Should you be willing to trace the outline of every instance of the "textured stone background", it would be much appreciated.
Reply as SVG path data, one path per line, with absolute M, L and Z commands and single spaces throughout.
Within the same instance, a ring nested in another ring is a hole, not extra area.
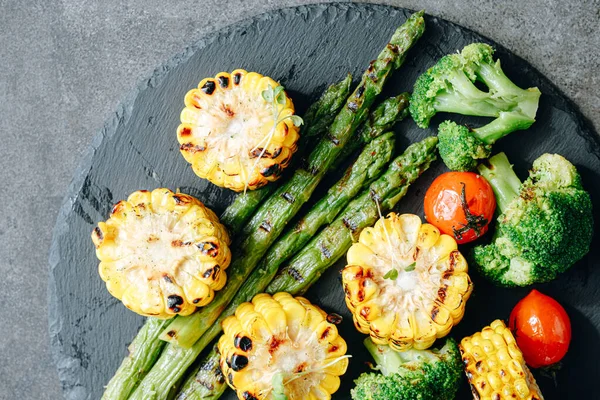
M 315 2 L 299 0 L 237 0 L 225 2 L 216 0 L 163 2 L 154 0 L 104 1 L 102 5 L 72 0 L 23 2 L 0 0 L 0 173 L 0 277 L 0 325 L 3 329 L 0 345 L 0 399 L 61 399 L 60 387 L 48 349 L 46 313 L 47 254 L 56 213 L 80 156 L 104 120 L 141 77 L 149 75 L 153 68 L 208 32 L 239 20 L 271 9 Z M 600 22 L 600 1 L 554 0 L 532 0 L 527 2 L 482 0 L 422 1 L 374 1 L 413 9 L 424 8 L 430 13 L 478 31 L 511 49 L 536 67 L 578 104 L 585 115 L 600 129 L 600 98 L 596 89 L 600 83 L 600 35 L 596 32 Z

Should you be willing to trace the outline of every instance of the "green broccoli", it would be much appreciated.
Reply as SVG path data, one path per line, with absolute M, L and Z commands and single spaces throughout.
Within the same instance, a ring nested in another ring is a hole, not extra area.
M 574 165 L 560 155 L 552 154 L 544 154 L 534 161 L 529 178 L 521 184 L 504 153 L 499 153 L 478 167 L 479 173 L 489 181 L 496 195 L 498 209 L 500 213 L 492 243 L 475 247 L 472 254 L 473 264 L 482 274 L 497 285 L 509 287 L 522 286 L 550 281 L 569 268 L 586 254 L 589 250 L 593 234 L 593 219 L 591 198 L 582 186 L 581 179 Z
M 447 112 L 473 116 L 494 117 L 493 121 L 482 127 L 473 129 L 448 121 L 440 123 L 438 135 L 439 141 L 438 148 L 442 159 L 450 170 L 468 171 L 475 168 L 479 160 L 489 157 L 492 143 L 514 131 L 528 128 L 534 123 L 541 93 L 537 88 L 522 89 L 515 85 L 502 71 L 499 60 L 494 62 L 492 46 L 481 43 L 474 43 L 465 47 L 462 52 L 445 56 L 418 78 L 415 84 L 409 107 L 411 115 L 419 127 L 427 128 L 432 117 L 438 112 Z M 487 87 L 487 91 L 481 90 L 475 85 L 476 80 Z
M 356 386 L 351 391 L 351 397 L 355 400 L 449 400 L 454 399 L 462 376 L 462 367 L 461 356 L 456 342 L 452 339 L 446 339 L 445 344 L 440 349 L 416 350 L 410 350 L 402 352 L 396 352 L 388 346 L 376 345 L 368 337 L 363 343 L 374 358 L 381 373 L 371 372 L 361 374 L 355 382 Z

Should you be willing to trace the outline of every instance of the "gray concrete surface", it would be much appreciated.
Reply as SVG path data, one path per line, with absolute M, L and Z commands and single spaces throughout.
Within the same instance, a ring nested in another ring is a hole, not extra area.
M 146 0 L 88 2 L 71 0 L 53 1 L 19 1 L 0 0 L 0 190 L 0 289 L 0 325 L 4 329 L 0 341 L 0 399 L 60 399 L 61 390 L 48 349 L 46 312 L 47 254 L 56 213 L 80 156 L 107 116 L 140 78 L 149 74 L 154 67 L 206 33 L 249 16 L 275 8 L 315 2 L 303 0 L 164 1 Z M 463 0 L 445 1 L 421 0 L 373 1 L 411 8 L 425 8 L 428 12 L 473 29 L 501 43 L 534 65 L 577 103 L 596 128 L 600 127 L 600 99 L 597 88 L 600 83 L 600 36 L 597 31 L 600 21 L 600 2 L 570 0 L 492 1 Z

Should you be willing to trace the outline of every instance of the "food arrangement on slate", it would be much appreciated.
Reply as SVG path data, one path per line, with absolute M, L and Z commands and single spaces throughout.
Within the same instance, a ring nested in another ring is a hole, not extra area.
M 533 162 L 528 178 L 521 182 L 504 152 L 493 153 L 492 145 L 502 137 L 535 124 L 542 94 L 538 88 L 520 88 L 504 71 L 491 45 L 475 42 L 439 59 L 412 82 L 413 91 L 385 98 L 382 92 L 394 74 L 402 74 L 403 65 L 420 56 L 419 40 L 427 28 L 423 12 L 415 12 L 401 24 L 353 88 L 351 75 L 329 85 L 303 115 L 297 114 L 292 94 L 272 78 L 237 68 L 203 80 L 185 95 L 179 128 L 173 126 L 181 154 L 170 153 L 173 162 L 187 161 L 197 176 L 238 194 L 220 217 L 196 197 L 172 187 L 136 191 L 114 206 L 106 221 L 98 222 L 92 233 L 101 278 L 109 292 L 127 308 L 148 318 L 129 346 L 129 353 L 104 388 L 103 399 L 218 399 L 230 387 L 240 399 L 330 399 L 334 394 L 355 400 L 454 399 L 461 385 L 469 384 L 475 399 L 544 399 L 530 368 L 552 371 L 567 353 L 572 335 L 570 317 L 558 302 L 534 289 L 518 303 L 510 315 L 486 314 L 487 325 L 467 326 L 468 335 L 451 334 L 474 302 L 486 302 L 471 279 L 472 274 L 500 287 L 517 288 L 558 279 L 589 252 L 593 234 L 592 202 L 575 165 L 560 154 L 543 154 Z M 340 260 L 345 264 L 333 289 L 344 297 L 347 309 L 333 309 L 315 304 L 307 291 Z M 438 175 L 420 197 L 425 219 L 417 209 L 399 212 L 409 188 L 439 159 L 451 170 Z M 446 118 L 434 134 L 403 146 L 394 125 L 411 120 L 424 129 L 438 112 Z M 345 338 L 350 328 L 339 314 L 349 315 L 364 339 L 364 350 Z M 465 125 L 451 114 L 485 117 L 479 127 Z M 353 379 L 344 376 L 352 363 L 361 373 Z M 339 388 L 346 378 L 354 381 L 346 393 Z

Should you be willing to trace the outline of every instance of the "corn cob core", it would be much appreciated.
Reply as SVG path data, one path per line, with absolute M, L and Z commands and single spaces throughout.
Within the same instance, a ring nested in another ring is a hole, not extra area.
M 180 115 L 181 123 L 177 132 L 181 153 L 192 166 L 195 173 L 219 186 L 229 188 L 237 191 L 260 188 L 270 181 L 276 181 L 290 161 L 293 154 L 296 150 L 296 143 L 299 138 L 298 129 L 289 117 L 294 113 L 294 106 L 290 98 L 286 95 L 284 104 L 267 102 L 262 96 L 262 92 L 270 87 L 275 88 L 280 85 L 272 79 L 259 74 L 238 69 L 231 73 L 221 72 L 213 78 L 206 78 L 199 83 L 198 88 L 188 92 L 185 97 L 185 107 Z
M 437 338 L 445 337 L 463 317 L 466 301 L 472 292 L 472 284 L 467 272 L 467 263 L 457 248 L 455 240 L 447 235 L 441 235 L 438 229 L 429 224 L 422 224 L 418 216 L 410 214 L 398 215 L 391 212 L 387 218 L 380 218 L 374 227 L 363 229 L 358 242 L 352 245 L 347 254 L 347 265 L 342 272 L 343 285 L 346 296 L 346 303 L 353 315 L 356 328 L 363 333 L 369 334 L 376 344 L 388 344 L 396 350 L 421 349 L 429 348 Z
M 229 247 L 230 241 L 227 232 L 214 213 L 194 197 L 162 188 L 151 191 L 137 191 L 130 195 L 126 201 L 121 201 L 115 205 L 108 220 L 99 223 L 92 233 L 98 259 L 100 276 L 105 282 L 110 293 L 122 301 L 124 305 L 138 314 L 162 318 L 169 318 L 175 315 L 190 315 L 197 307 L 207 305 L 214 297 L 214 291 L 222 289 L 226 282 L 225 269 L 229 266 L 231 255 Z
M 525 364 L 524 358 L 511 332 L 501 320 L 496 320 L 489 326 L 469 337 L 464 338 L 459 345 L 466 373 L 475 399 L 486 400 L 544 400 L 541 392 L 533 376 Z
M 346 353 L 347 347 L 345 341 L 339 336 L 335 325 L 327 321 L 327 314 L 302 297 L 293 298 L 289 293 L 278 293 L 272 296 L 265 294 L 260 294 L 254 297 L 251 303 L 243 303 L 237 308 L 234 316 L 229 317 L 223 321 L 224 333 L 217 344 L 221 355 L 220 365 L 229 385 L 235 390 L 240 399 L 273 399 L 273 378 L 278 374 L 282 375 L 286 394 L 289 400 L 329 399 L 334 392 L 339 388 L 340 382 L 339 376 L 346 371 L 348 364 L 347 358 L 339 358 Z

